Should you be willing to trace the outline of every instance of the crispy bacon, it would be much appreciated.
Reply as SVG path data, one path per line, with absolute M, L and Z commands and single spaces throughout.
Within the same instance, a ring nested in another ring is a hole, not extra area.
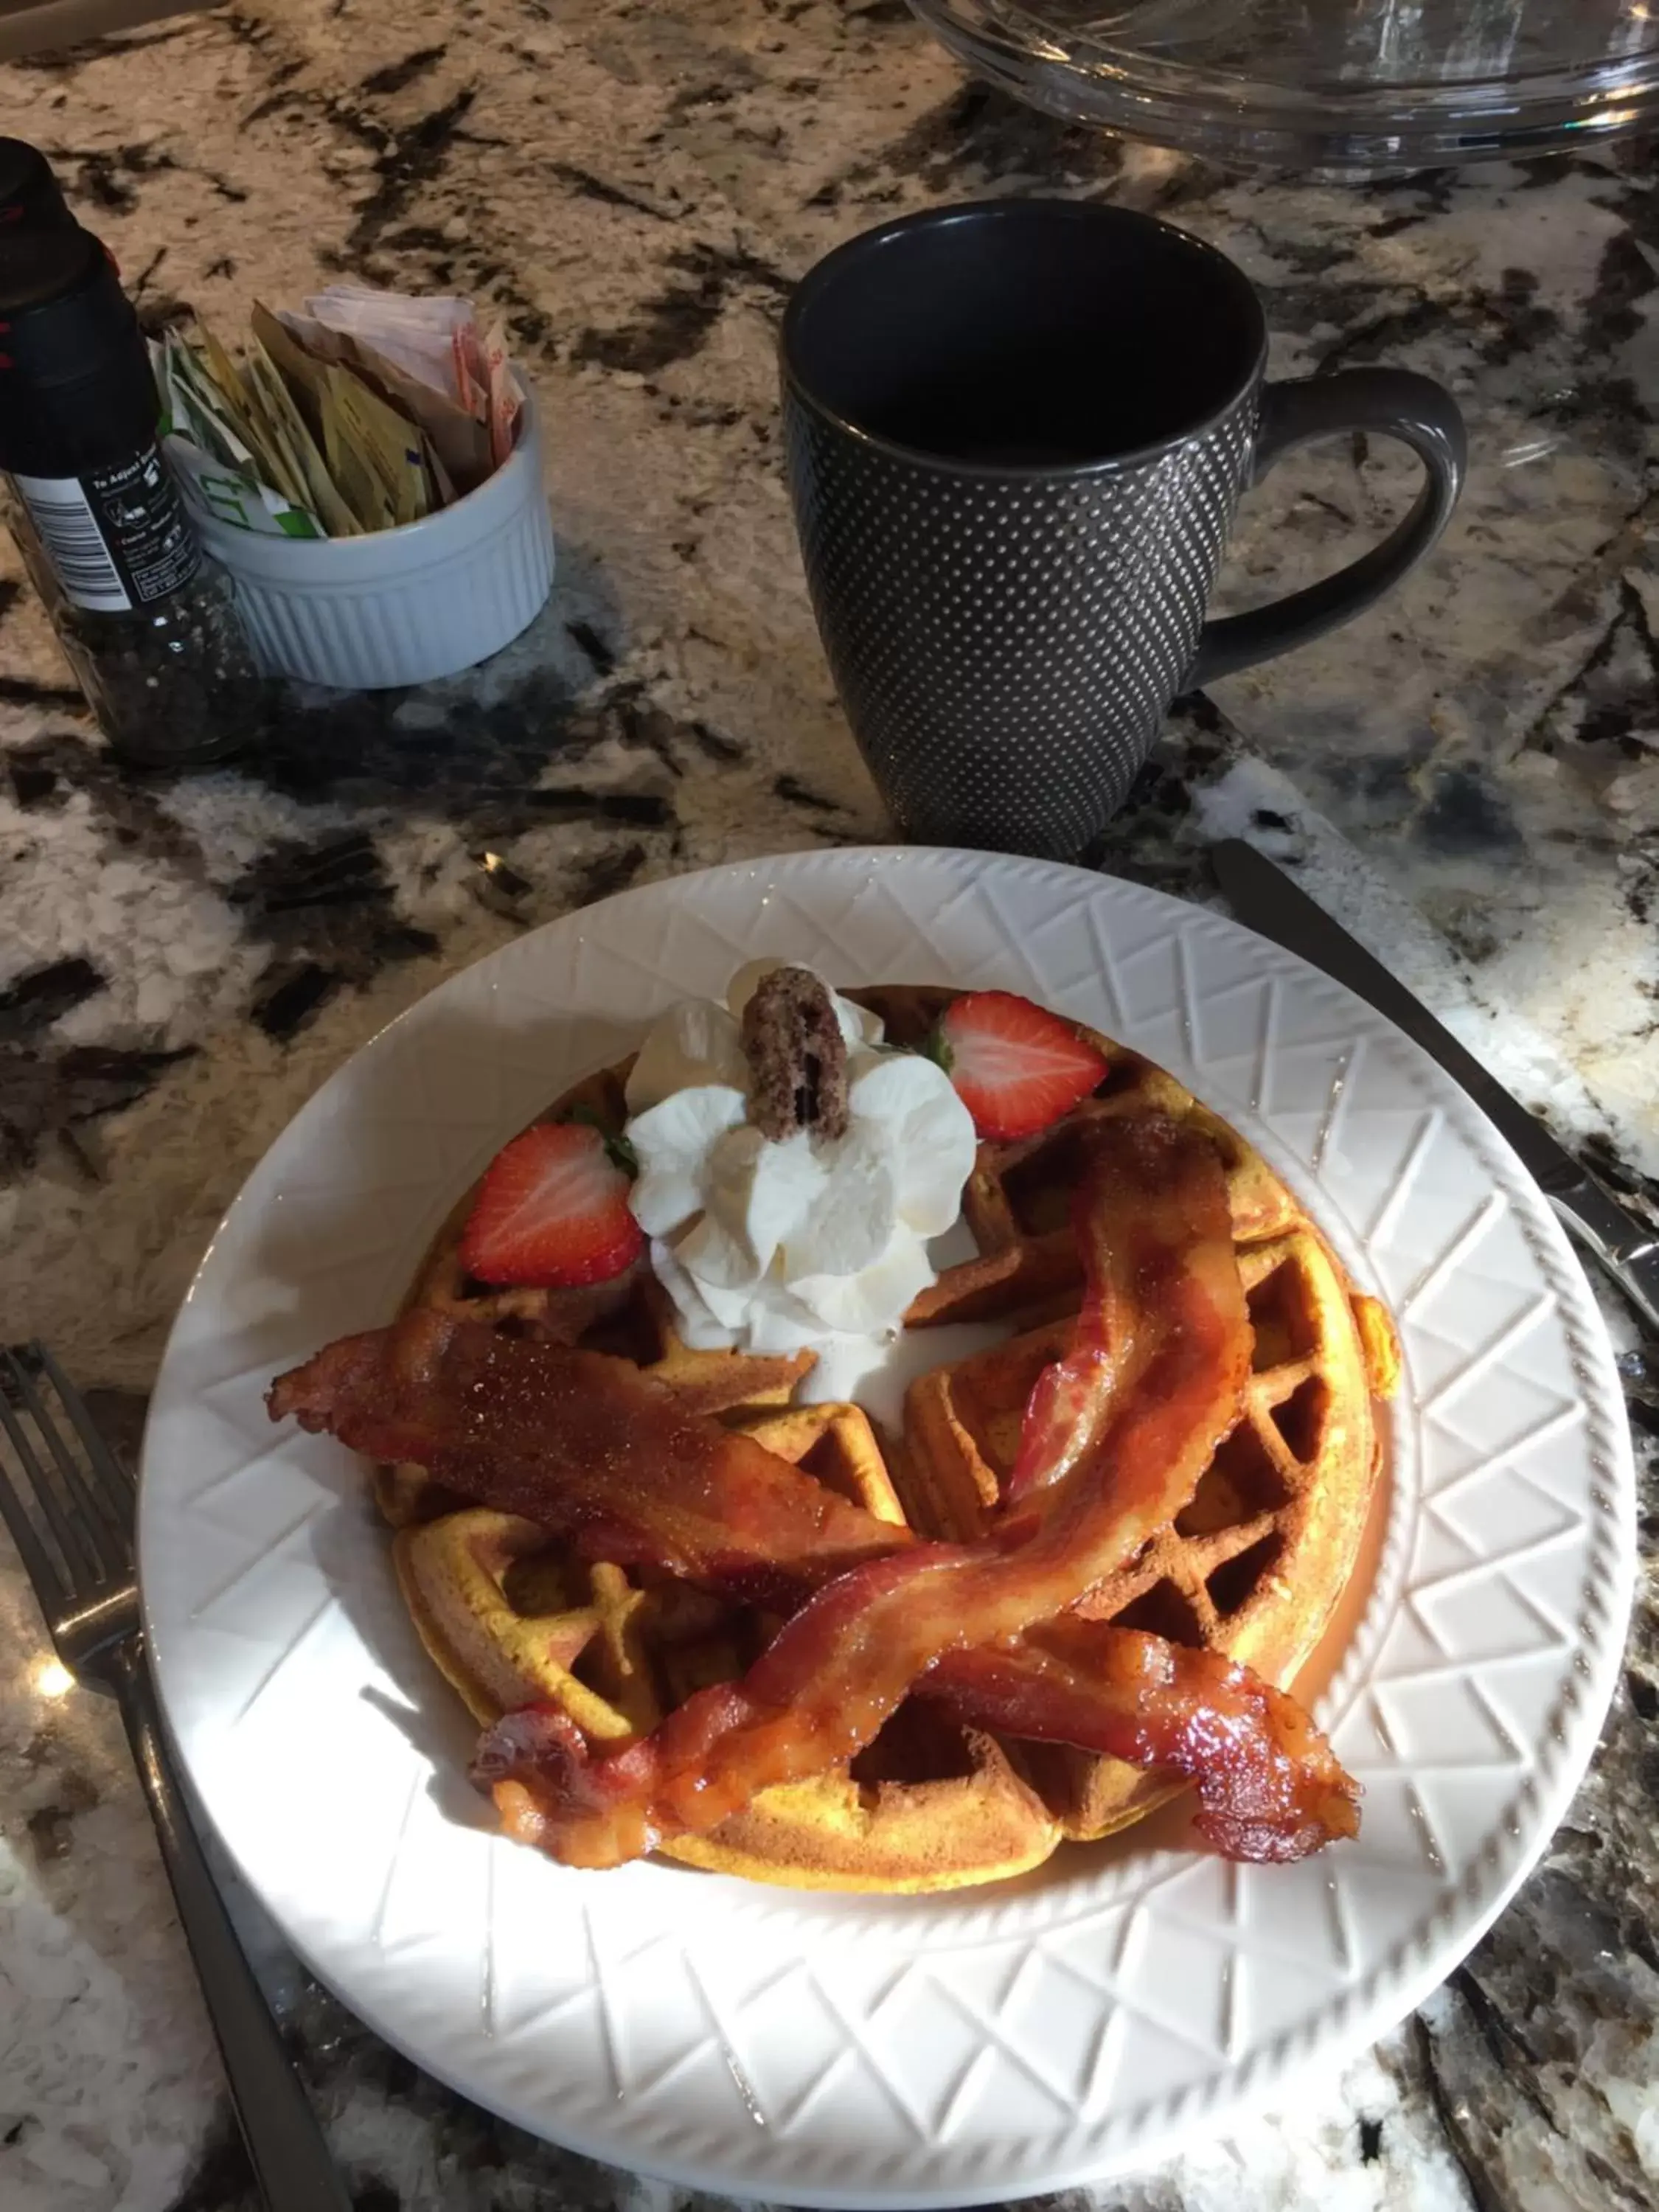
M 1063 1742 L 1146 1769 L 1165 1770 L 1194 1784 L 1200 1803 L 1194 1826 L 1221 1856 L 1244 1861 L 1289 1863 L 1358 1831 L 1358 1788 L 1296 1700 L 1218 1653 L 1188 1649 L 1143 1632 L 1073 1617 L 1045 1622 L 1008 1647 L 988 1646 L 947 1656 L 918 1686 L 966 1722 L 1016 1737 Z
M 1079 1218 L 1079 1238 L 1085 1270 L 1085 1296 L 1066 1353 L 1044 1366 L 1033 1387 L 1024 1417 L 1018 1455 L 1002 1496 L 1005 1507 L 1015 1507 L 1035 1489 L 1060 1479 L 1093 1445 L 1110 1406 L 1113 1391 L 1122 1369 L 1125 1346 L 1114 1340 L 1114 1322 L 1121 1318 L 1111 1298 L 1098 1238 L 1088 1237 Z
M 1204 1139 L 1172 1121 L 1151 1118 L 1103 1131 L 1085 1178 L 1079 1221 L 1109 1340 L 1122 1346 L 1122 1383 L 1089 1443 L 1051 1483 L 1034 1474 L 1026 1496 L 981 1545 L 918 1544 L 838 1577 L 789 1620 L 741 1681 L 697 1692 L 624 1753 L 593 1756 L 574 1741 L 538 1762 L 535 1808 L 545 1842 L 568 1863 L 614 1865 L 678 1834 L 704 1832 L 746 1805 L 762 1789 L 811 1775 L 856 1752 L 941 1656 L 1014 1637 L 1060 1612 L 1124 1563 L 1188 1500 L 1218 1442 L 1236 1419 L 1249 1362 L 1250 1332 L 1233 1255 L 1224 1186 L 1217 1155 Z
M 585 1558 L 661 1568 L 733 1598 L 787 1611 L 823 1583 L 909 1539 L 797 1470 L 756 1442 L 678 1406 L 672 1393 L 621 1359 L 507 1335 L 432 1310 L 419 1310 L 387 1328 L 340 1340 L 274 1382 L 266 1400 L 273 1420 L 293 1414 L 307 1430 L 331 1432 L 353 1449 L 386 1462 L 410 1462 L 471 1501 L 535 1521 L 569 1540 Z

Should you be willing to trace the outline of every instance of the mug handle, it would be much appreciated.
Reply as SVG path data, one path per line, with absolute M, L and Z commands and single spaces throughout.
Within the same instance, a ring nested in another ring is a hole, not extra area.
M 1182 689 L 1188 691 L 1309 641 L 1352 617 L 1389 590 L 1430 550 L 1446 525 L 1462 489 L 1467 459 L 1467 435 L 1462 413 L 1451 395 L 1435 381 L 1416 373 L 1384 368 L 1366 368 L 1265 386 L 1250 480 L 1253 486 L 1284 453 L 1317 439 L 1357 431 L 1386 434 L 1407 443 L 1425 464 L 1425 483 L 1409 514 L 1382 542 L 1337 574 L 1266 606 L 1206 623 Z

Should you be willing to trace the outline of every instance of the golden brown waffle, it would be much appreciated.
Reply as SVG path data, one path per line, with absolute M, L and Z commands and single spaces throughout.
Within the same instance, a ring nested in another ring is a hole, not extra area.
M 1162 1069 L 1088 1030 L 1109 1067 L 1100 1091 L 1050 1133 L 1020 1144 L 981 1145 L 963 1206 L 981 1255 L 948 1270 L 912 1310 L 909 1323 L 1003 1319 L 1025 1332 L 994 1351 L 923 1376 L 909 1392 L 903 1439 L 882 1439 L 858 1407 L 787 1406 L 811 1355 L 785 1360 L 689 1350 L 674 1333 L 671 1304 L 643 1266 L 616 1283 L 579 1291 L 490 1290 L 467 1279 L 458 1254 L 471 1193 L 441 1231 L 407 1301 L 620 1354 L 877 1514 L 932 1534 L 972 1537 L 996 1504 L 1036 1373 L 1065 1346 L 1081 1289 L 1069 1209 L 1091 1119 L 1156 1111 L 1196 1121 L 1220 1151 L 1258 1344 L 1247 1410 L 1182 1516 L 1082 1609 L 1244 1659 L 1279 1683 L 1288 1681 L 1312 1648 L 1352 1570 L 1378 1462 L 1370 1395 L 1391 1389 L 1398 1361 L 1390 1322 L 1372 1300 L 1357 1299 L 1321 1236 L 1258 1154 Z M 678 1583 L 579 1564 L 531 1522 L 473 1508 L 408 1468 L 379 1471 L 376 1494 L 394 1525 L 399 1580 L 428 1650 L 482 1722 L 529 1699 L 556 1701 L 595 1739 L 614 1740 L 645 1728 L 699 1686 L 742 1672 L 773 1624 Z M 1171 1792 L 1158 1778 L 1055 1747 L 1006 1747 L 908 1702 L 852 1767 L 763 1795 L 744 1814 L 669 1849 L 686 1862 L 794 1886 L 912 1892 L 985 1881 L 1036 1865 L 1063 1834 L 1096 1837 L 1136 1819 Z M 920 1044 L 954 994 L 930 987 L 884 987 L 850 994 L 882 1017 L 892 1042 Z M 548 1109 L 550 1120 L 583 1111 L 614 1130 L 624 1120 L 627 1062 L 580 1083 Z

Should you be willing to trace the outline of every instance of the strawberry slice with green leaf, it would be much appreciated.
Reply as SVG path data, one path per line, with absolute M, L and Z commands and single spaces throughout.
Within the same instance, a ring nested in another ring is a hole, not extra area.
M 460 1245 L 462 1263 L 477 1280 L 495 1285 L 583 1285 L 608 1279 L 629 1266 L 644 1249 L 645 1239 L 629 1207 L 630 1180 L 602 1130 L 590 1125 L 570 1123 L 537 1123 L 507 1144 L 489 1164 L 466 1224 Z
M 1028 1137 L 1049 1127 L 1096 1089 L 1108 1071 L 1105 1060 L 1095 1047 L 1060 1017 L 1016 994 L 991 991 L 965 994 L 952 1003 L 941 1018 L 932 1049 L 972 1115 L 976 1132 L 981 1139 L 1006 1140 Z

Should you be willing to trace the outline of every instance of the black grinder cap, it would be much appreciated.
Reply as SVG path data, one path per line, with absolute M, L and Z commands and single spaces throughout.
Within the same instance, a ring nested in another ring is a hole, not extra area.
M 13 228 L 54 229 L 72 228 L 75 221 L 65 202 L 62 189 L 45 155 L 36 147 L 17 138 L 0 137 L 0 238 Z
M 65 477 L 124 459 L 153 443 L 161 409 L 144 341 L 137 317 L 100 241 L 73 224 L 66 228 L 0 229 L 0 468 L 15 474 Z

